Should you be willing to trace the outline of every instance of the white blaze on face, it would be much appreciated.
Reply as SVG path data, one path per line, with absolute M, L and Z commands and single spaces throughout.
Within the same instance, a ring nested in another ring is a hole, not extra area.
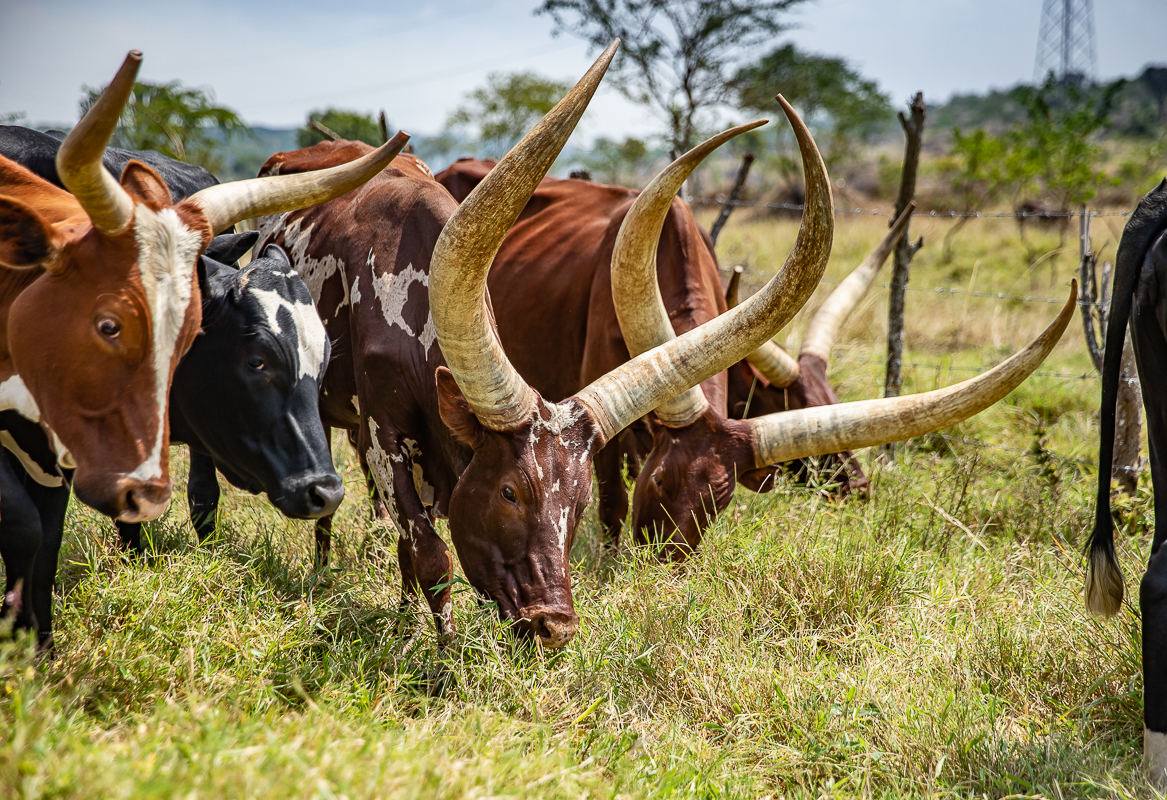
M 152 343 L 154 359 L 155 395 L 158 412 L 156 437 L 147 459 L 127 476 L 141 481 L 161 477 L 161 460 L 171 365 L 174 360 L 176 346 L 192 297 L 193 273 L 202 243 L 201 235 L 187 227 L 171 207 L 155 212 L 140 203 L 135 206 L 134 231 L 138 246 L 138 267 L 153 331 Z
M 249 287 L 247 291 L 254 297 L 263 309 L 269 325 L 275 334 L 280 335 L 284 334 L 278 319 L 280 308 L 286 308 L 291 316 L 297 343 L 297 353 L 300 378 L 307 377 L 318 379 L 321 375 L 325 351 L 326 335 L 324 327 L 314 306 L 310 304 L 289 301 L 273 290 L 264 290 Z

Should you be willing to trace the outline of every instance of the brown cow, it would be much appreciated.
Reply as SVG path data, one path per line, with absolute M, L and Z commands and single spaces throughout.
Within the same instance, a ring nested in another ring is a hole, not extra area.
M 326 424 L 357 431 L 357 453 L 398 529 L 404 602 L 420 587 L 442 632 L 450 630 L 450 554 L 432 525 L 445 516 L 464 571 L 474 587 L 497 604 L 500 614 L 551 647 L 569 642 L 578 624 L 572 601 L 568 558 L 576 529 L 591 494 L 591 462 L 595 451 L 666 398 L 720 371 L 755 348 L 794 314 L 823 274 L 833 224 L 828 180 L 808 131 L 788 108 L 804 157 L 811 200 L 790 265 L 746 304 L 656 351 L 620 365 L 556 404 L 545 400 L 523 381 L 506 357 L 493 328 L 485 280 L 495 251 L 561 148 L 615 51 L 609 48 L 589 73 L 460 206 L 418 166 L 393 168 L 348 198 L 269 222 L 266 240 L 282 244 L 313 292 L 335 345 L 321 404 Z M 335 142 L 272 158 L 263 170 L 285 173 L 328 162 L 351 143 Z M 539 335 L 552 342 L 559 325 Z
M 502 244 L 489 280 L 500 340 L 517 369 L 546 399 L 563 399 L 630 358 L 614 305 L 611 270 L 619 232 L 640 192 L 571 179 L 545 178 Z M 637 542 L 645 542 L 652 527 L 678 529 L 665 553 L 679 558 L 699 543 L 704 528 L 731 500 L 736 479 L 754 490 L 773 488 L 773 468 L 758 469 L 729 460 L 728 430 L 709 421 L 682 429 L 659 424 L 652 418 L 647 438 L 629 429 L 595 457 L 600 497 L 599 517 L 614 547 L 629 507 L 621 472 L 625 462 L 638 483 L 633 505 L 633 527 Z M 780 411 L 836 403 L 819 350 L 829 352 L 835 331 L 862 291 L 843 304 L 827 302 L 811 332 L 834 320 L 834 328 L 820 340 L 816 353 L 802 353 L 797 363 L 771 342 L 746 359 L 702 383 L 702 392 L 721 417 L 735 407 L 753 417 Z M 683 334 L 727 310 L 712 242 L 682 200 L 674 199 L 662 208 L 664 219 L 642 225 L 650 236 L 660 229 L 659 238 L 650 241 L 656 278 L 674 331 Z M 435 177 L 460 201 L 489 173 L 494 163 L 463 158 Z M 902 221 L 856 274 L 866 278 L 865 289 L 903 227 Z M 850 452 L 834 457 L 847 472 L 843 487 L 864 491 L 868 482 Z M 652 465 L 651 475 L 640 483 L 638 466 L 647 459 Z M 558 331 L 553 338 L 541 332 L 549 329 Z
M 212 186 L 175 205 L 164 181 L 147 165 L 131 160 L 118 182 L 104 170 L 101 158 L 131 91 L 142 55 L 131 51 L 107 90 L 60 146 L 56 166 L 67 193 L 0 156 L 0 388 L 0 410 L 11 409 L 45 426 L 64 466 L 76 466 L 73 487 L 80 499 L 105 514 L 130 522 L 152 519 L 164 511 L 170 496 L 167 399 L 175 365 L 199 330 L 201 314 L 197 259 L 213 235 L 254 214 L 287 210 L 330 199 L 354 187 L 381 169 L 405 143 L 402 136 L 373 156 L 328 173 Z M 0 543 L 7 570 L 6 606 L 19 602 L 14 587 L 27 579 L 39 542 L 5 536 Z M 22 628 L 33 624 L 27 601 L 16 622 Z

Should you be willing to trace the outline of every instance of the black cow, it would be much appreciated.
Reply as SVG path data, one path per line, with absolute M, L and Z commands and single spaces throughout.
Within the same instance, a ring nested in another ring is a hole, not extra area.
M 272 504 L 289 517 L 311 519 L 333 513 L 343 498 L 343 484 L 332 464 L 327 438 L 320 423 L 317 396 L 331 348 L 305 283 L 293 270 L 283 249 L 271 246 L 242 270 L 229 266 L 254 244 L 258 233 L 217 236 L 197 263 L 203 311 L 203 330 L 177 367 L 170 391 L 169 416 L 172 443 L 187 443 L 190 449 L 189 501 L 193 520 L 201 540 L 213 533 L 219 497 L 216 468 L 235 486 L 253 493 L 267 492 Z M 32 583 L 32 608 L 21 609 L 16 620 L 18 627 L 37 627 L 42 646 L 51 643 L 51 598 L 71 474 L 57 466 L 43 429 L 14 413 L 0 414 L 0 442 L 10 456 L 0 462 L 0 554 L 6 563 L 7 593 L 12 593 L 18 580 Z M 0 125 L 0 153 L 15 159 L 30 157 L 32 170 L 44 167 L 43 146 L 60 144 L 52 137 L 25 129 Z M 185 188 L 193 192 L 217 182 L 208 172 L 155 154 L 148 154 L 167 168 L 163 173 L 186 177 Z M 122 540 L 140 551 L 140 524 L 117 523 Z M 105 166 L 112 171 L 118 164 L 106 152 Z M 51 158 L 52 172 L 41 177 L 56 179 L 55 164 Z
M 1110 616 L 1118 612 L 1123 594 L 1123 580 L 1115 554 L 1110 499 L 1110 481 L 1115 433 L 1116 405 L 1121 359 L 1128 320 L 1146 412 L 1152 479 L 1156 492 L 1167 491 L 1167 349 L 1167 179 L 1141 201 L 1128 222 L 1118 247 L 1102 374 L 1101 433 L 1096 518 L 1089 544 L 1086 601 L 1090 611 Z M 1144 691 L 1144 761 L 1154 783 L 1167 786 L 1167 557 L 1162 546 L 1167 536 L 1167 502 L 1156 499 L 1154 535 L 1148 567 L 1141 581 L 1139 598 L 1142 620 Z
M 102 163 L 113 176 L 120 177 L 128 161 L 135 160 L 148 164 L 164 179 L 175 203 L 204 188 L 219 183 L 212 174 L 204 168 L 184 163 L 152 151 L 133 151 L 110 147 L 105 150 Z M 65 188 L 59 178 L 56 167 L 56 155 L 66 135 L 63 131 L 42 132 L 19 126 L 0 125 L 0 154 L 20 164 L 40 177 L 61 188 Z

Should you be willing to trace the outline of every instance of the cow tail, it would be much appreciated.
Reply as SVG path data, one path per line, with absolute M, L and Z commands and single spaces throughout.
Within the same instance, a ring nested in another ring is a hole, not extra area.
M 1114 525 L 1110 503 L 1110 489 L 1116 421 L 1116 406 L 1122 354 L 1135 291 L 1143 260 L 1152 243 L 1167 223 L 1167 178 L 1141 201 L 1126 225 L 1117 253 L 1105 343 L 1100 411 L 1101 423 L 1096 510 L 1094 527 L 1087 545 L 1087 570 L 1085 582 L 1085 602 L 1089 612 L 1109 617 L 1118 612 L 1123 598 L 1124 584 L 1114 544 Z

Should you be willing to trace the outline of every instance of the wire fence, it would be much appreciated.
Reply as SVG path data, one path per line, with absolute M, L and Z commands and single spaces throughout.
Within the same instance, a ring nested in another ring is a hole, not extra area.
M 915 212 L 912 218 L 1035 218 L 1128 217 L 1131 211 L 1072 211 L 1068 212 L 1028 211 L 997 212 L 932 210 Z M 938 432 L 932 437 L 951 443 L 1027 456 L 1048 458 L 1061 463 L 1099 469 L 1096 461 L 1056 453 L 1044 448 L 1024 448 L 998 444 Z M 998 301 L 1026 302 L 1061 305 L 1066 299 L 988 291 L 980 291 L 948 286 L 921 287 L 908 285 L 904 287 L 906 291 L 945 296 L 965 296 Z M 938 372 L 943 371 L 974 375 L 982 373 L 993 367 L 975 367 L 904 361 L 903 367 Z M 1094 369 L 1081 374 L 1037 370 L 1031 375 L 1067 381 L 1098 381 L 1101 377 Z M 795 211 L 804 210 L 804 204 L 770 203 L 755 201 L 734 201 L 728 204 L 733 206 Z M 832 352 L 831 359 L 886 366 L 886 360 L 861 357 L 839 350 Z M 835 213 L 879 216 L 893 219 L 894 213 L 878 209 L 835 207 Z M 727 206 L 725 197 L 692 199 L 692 204 Z M 1114 465 L 1113 470 L 1139 474 L 1149 474 L 1149 467 Z M 1077 302 L 1084 312 L 1090 308 L 1105 309 L 1109 304 L 1083 300 Z M 769 279 L 772 274 L 742 267 L 743 274 Z M 892 287 L 890 282 L 872 284 L 884 289 Z M 836 281 L 823 280 L 823 284 L 829 286 L 838 285 Z M 1133 378 L 1127 382 L 1137 385 L 1139 379 Z M 722 272 L 732 272 L 734 267 L 723 268 Z
M 1041 210 L 1029 211 L 1003 211 L 997 212 L 944 210 L 935 209 L 926 211 L 915 211 L 913 218 L 929 217 L 934 218 L 1030 218 L 1051 219 L 1087 217 L 1128 217 L 1131 211 L 1072 211 L 1062 212 Z M 761 208 L 776 210 L 802 211 L 806 208 L 804 204 L 739 200 L 729 201 L 723 196 L 709 198 L 694 198 L 688 202 L 692 205 L 706 205 Z M 835 213 L 878 216 L 894 218 L 894 213 L 880 209 L 835 206 Z

